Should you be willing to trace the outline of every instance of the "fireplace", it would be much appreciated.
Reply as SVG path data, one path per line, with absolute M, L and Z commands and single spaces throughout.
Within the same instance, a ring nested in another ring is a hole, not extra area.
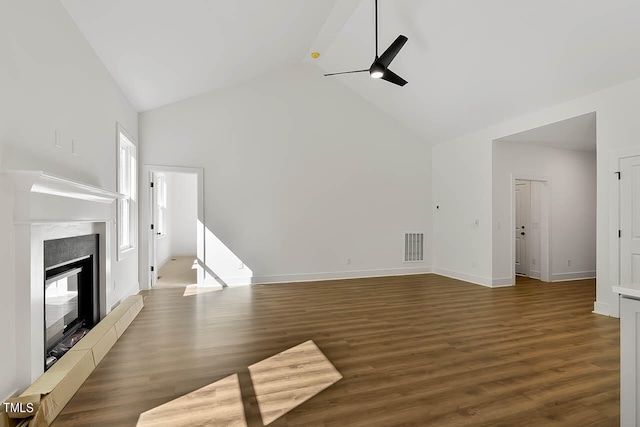
M 45 291 L 47 279 L 52 279 L 58 271 L 47 276 L 50 271 L 66 264 L 91 260 L 92 264 L 75 266 L 70 270 L 81 268 L 80 275 L 90 274 L 97 278 L 91 291 L 92 313 L 84 318 L 88 325 L 103 318 L 123 295 L 115 292 L 117 286 L 111 271 L 115 257 L 115 201 L 123 195 L 105 189 L 38 171 L 6 171 L 2 173 L 13 186 L 13 209 L 15 257 L 15 280 L 18 285 L 15 295 L 16 306 L 24 308 L 16 311 L 15 332 L 16 352 L 19 356 L 16 365 L 16 384 L 21 388 L 25 388 L 44 373 L 46 348 Z M 45 260 L 45 242 L 66 241 L 61 247 L 85 247 L 79 242 L 86 238 L 94 240 L 90 245 L 95 249 L 79 253 L 62 250 L 52 258 L 48 253 Z M 68 303 L 73 299 L 74 283 L 81 277 L 72 278 L 76 273 L 68 275 L 66 284 L 51 285 Z M 49 330 L 53 335 L 68 332 L 70 321 L 68 325 Z M 62 319 L 73 317 L 74 308 L 66 307 Z M 83 298 L 78 297 L 78 315 L 84 309 Z M 49 316 L 49 320 L 52 324 L 59 320 Z M 65 239 L 79 238 L 79 241 Z
M 100 321 L 99 274 L 99 234 L 79 236 L 44 241 L 44 267 L 45 271 L 44 292 L 44 303 L 45 370 L 52 366 L 73 344 L 82 334 L 77 331 L 90 329 Z

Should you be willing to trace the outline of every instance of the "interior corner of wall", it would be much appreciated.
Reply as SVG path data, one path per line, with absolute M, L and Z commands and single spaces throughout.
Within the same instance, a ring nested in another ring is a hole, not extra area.
M 606 316 L 610 316 L 611 314 L 611 307 L 609 304 L 598 301 L 594 301 L 594 308 L 593 313 L 602 315 Z

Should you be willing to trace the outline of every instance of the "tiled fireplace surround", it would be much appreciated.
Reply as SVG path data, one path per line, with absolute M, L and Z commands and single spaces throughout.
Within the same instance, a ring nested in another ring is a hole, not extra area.
M 44 241 L 90 234 L 99 234 L 99 295 L 101 320 L 108 312 L 107 283 L 111 283 L 112 249 L 115 244 L 115 201 L 122 195 L 107 190 L 37 171 L 11 171 L 5 173 L 12 183 L 14 191 L 14 217 L 16 304 L 16 335 L 18 359 L 24 361 L 18 364 L 16 375 L 21 386 L 28 386 L 44 372 Z

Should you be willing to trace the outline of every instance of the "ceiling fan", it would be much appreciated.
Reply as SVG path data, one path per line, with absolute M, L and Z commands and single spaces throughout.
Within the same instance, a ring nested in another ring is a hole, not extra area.
M 382 79 L 400 86 L 403 86 L 408 82 L 387 68 L 399 52 L 404 45 L 409 39 L 403 35 L 399 35 L 393 43 L 378 57 L 378 1 L 375 0 L 375 38 L 376 54 L 375 59 L 370 68 L 366 69 L 333 73 L 325 74 L 323 76 L 331 76 L 345 74 L 368 72 L 372 78 L 380 78 Z

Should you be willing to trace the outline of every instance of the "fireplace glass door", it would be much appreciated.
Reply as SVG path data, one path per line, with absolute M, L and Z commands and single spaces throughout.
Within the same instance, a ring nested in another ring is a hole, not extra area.
M 46 280 L 45 285 L 45 337 L 47 350 L 49 350 L 63 339 L 63 335 L 77 324 L 79 315 L 78 293 L 79 275 L 82 271 L 82 267 L 77 267 L 63 272 Z

